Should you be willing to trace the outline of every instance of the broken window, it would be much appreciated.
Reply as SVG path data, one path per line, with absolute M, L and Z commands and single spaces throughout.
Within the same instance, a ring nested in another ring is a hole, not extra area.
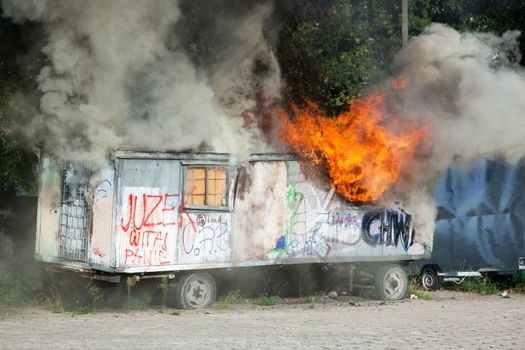
M 186 167 L 185 178 L 185 202 L 186 206 L 192 206 L 196 207 L 200 206 L 215 207 L 227 207 L 227 171 L 225 167 L 207 166 Z
M 59 252 L 60 257 L 73 260 L 86 261 L 88 244 L 87 239 L 88 227 L 87 213 L 88 209 L 85 197 L 88 191 L 90 172 L 80 164 L 71 162 L 65 162 L 62 177 L 62 199 L 59 232 L 58 236 Z

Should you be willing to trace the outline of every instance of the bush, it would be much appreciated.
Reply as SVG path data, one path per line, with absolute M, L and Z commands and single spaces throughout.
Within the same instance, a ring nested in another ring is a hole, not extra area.
M 235 290 L 231 291 L 226 295 L 220 298 L 218 302 L 216 303 L 216 307 L 220 309 L 226 309 L 230 307 L 231 305 L 236 304 L 240 304 L 244 303 L 245 299 L 245 297 L 241 292 L 240 290 Z
M 257 300 L 257 302 L 259 305 L 266 306 L 271 306 L 276 304 L 280 301 L 280 297 L 277 295 L 269 295 L 265 293 L 262 293 Z

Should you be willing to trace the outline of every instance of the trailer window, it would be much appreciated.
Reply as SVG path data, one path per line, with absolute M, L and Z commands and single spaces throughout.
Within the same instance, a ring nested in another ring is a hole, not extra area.
M 220 167 L 186 167 L 185 197 L 187 206 L 196 206 L 227 207 L 227 169 Z

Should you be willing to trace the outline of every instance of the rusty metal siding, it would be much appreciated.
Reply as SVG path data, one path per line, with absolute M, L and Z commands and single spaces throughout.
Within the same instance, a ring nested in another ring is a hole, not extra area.
M 114 229 L 113 225 L 114 217 L 115 179 L 115 172 L 113 167 L 108 166 L 93 176 L 93 189 L 92 218 L 89 257 L 89 262 L 91 266 L 108 267 L 114 267 L 115 256 L 113 246 Z
M 42 154 L 41 160 L 40 179 L 37 219 L 37 235 L 35 245 L 35 252 L 37 259 L 44 261 L 51 261 L 58 258 L 58 243 L 59 223 L 61 212 L 61 167 L 57 161 Z
M 233 216 L 233 235 L 232 239 L 233 253 L 232 260 L 237 263 L 253 260 L 265 260 L 269 251 L 275 246 L 275 242 L 284 230 L 285 226 L 286 186 L 286 161 L 258 161 L 249 163 L 245 168 L 240 171 L 238 177 Z

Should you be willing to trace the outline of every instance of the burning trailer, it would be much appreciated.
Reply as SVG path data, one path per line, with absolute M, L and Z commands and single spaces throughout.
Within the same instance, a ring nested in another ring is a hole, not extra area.
M 308 176 L 295 156 L 279 154 L 255 154 L 243 165 L 235 165 L 228 154 L 210 153 L 155 153 L 116 151 L 112 164 L 97 172 L 90 172 L 74 163 L 61 161 L 49 156 L 42 156 L 37 225 L 36 259 L 78 272 L 81 276 L 118 283 L 123 276 L 139 279 L 167 276 L 174 279 L 176 305 L 183 308 L 197 308 L 209 306 L 216 298 L 215 273 L 222 269 L 258 266 L 297 264 L 347 264 L 374 270 L 377 296 L 383 299 L 400 299 L 406 296 L 408 284 L 403 266 L 412 260 L 429 256 L 427 245 L 415 232 L 411 215 L 402 208 L 384 208 L 351 204 L 328 185 L 323 185 Z

